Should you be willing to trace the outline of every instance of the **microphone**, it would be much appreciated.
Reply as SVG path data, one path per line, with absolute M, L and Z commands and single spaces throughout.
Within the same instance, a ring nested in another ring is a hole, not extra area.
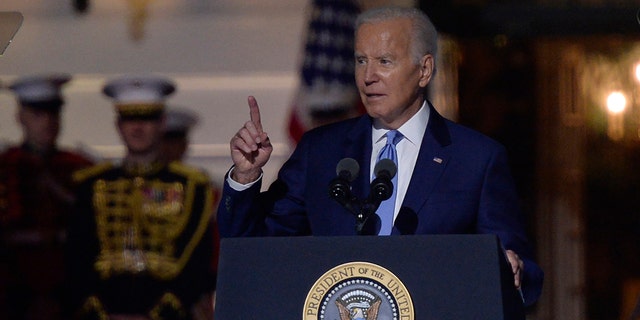
M 389 199 L 393 193 L 393 184 L 391 180 L 396 174 L 397 168 L 394 162 L 389 159 L 382 159 L 374 166 L 374 174 L 376 178 L 371 182 L 370 191 L 370 198 L 376 205 L 376 210 L 381 201 Z
M 352 201 L 351 188 L 350 184 L 357 176 L 360 168 L 356 160 L 349 158 L 344 158 L 337 163 L 336 171 L 337 177 L 332 180 L 329 185 L 329 193 L 330 197 L 351 210 L 351 206 L 349 202 Z
M 342 177 L 351 182 L 357 177 L 360 168 L 358 163 L 355 159 L 349 158 L 343 158 L 337 165 L 336 169 L 336 173 L 338 177 Z
M 402 207 L 399 212 L 394 222 L 394 229 L 397 229 L 398 233 L 402 235 L 414 235 L 416 232 L 418 224 L 418 217 L 416 213 L 412 210 L 406 207 Z

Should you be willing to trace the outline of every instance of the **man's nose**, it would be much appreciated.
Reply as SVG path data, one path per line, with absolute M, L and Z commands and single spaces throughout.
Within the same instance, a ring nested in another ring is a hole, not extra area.
M 375 82 L 379 80 L 377 69 L 376 67 L 370 64 L 369 64 L 365 67 L 364 76 L 364 80 L 366 84 L 370 84 Z

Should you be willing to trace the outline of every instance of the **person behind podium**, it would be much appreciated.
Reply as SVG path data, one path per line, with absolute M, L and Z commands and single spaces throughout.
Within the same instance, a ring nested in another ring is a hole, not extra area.
M 415 8 L 384 7 L 365 11 L 356 20 L 355 45 L 355 78 L 360 97 L 367 111 L 366 115 L 317 128 L 306 133 L 279 172 L 276 180 L 267 191 L 261 193 L 262 168 L 267 162 L 273 149 L 268 135 L 262 126 L 258 103 L 252 95 L 248 99 L 250 118 L 229 141 L 233 165 L 226 175 L 222 197 L 218 210 L 218 225 L 221 237 L 259 236 L 357 235 L 357 220 L 352 209 L 358 205 L 350 199 L 370 199 L 373 193 L 368 191 L 375 172 L 378 154 L 386 142 L 386 135 L 395 129 L 401 138 L 397 144 L 397 185 L 390 230 L 381 233 L 384 223 L 380 208 L 368 218 L 360 234 L 398 235 L 407 234 L 494 234 L 499 237 L 513 270 L 515 286 L 522 290 L 524 304 L 530 306 L 537 300 L 541 292 L 543 272 L 535 262 L 527 240 L 524 223 L 504 147 L 486 136 L 443 118 L 426 98 L 426 88 L 435 73 L 437 45 L 437 32 L 427 15 Z M 340 203 L 330 196 L 329 188 L 344 158 L 354 159 L 362 169 L 355 178 L 349 177 L 352 195 Z
M 166 162 L 179 161 L 184 161 L 190 142 L 190 135 L 191 131 L 198 123 L 198 116 L 193 112 L 187 109 L 179 107 L 168 107 L 166 111 L 166 123 L 162 138 L 160 155 Z
M 160 156 L 168 163 L 175 161 L 182 162 L 186 160 L 189 147 L 191 140 L 191 131 L 199 124 L 199 115 L 189 109 L 173 106 L 169 106 L 166 111 L 166 125 L 162 136 Z M 219 245 L 219 236 L 215 219 L 216 215 L 215 210 L 219 201 L 221 191 L 218 183 L 212 183 L 212 200 L 214 212 L 212 214 L 211 224 L 213 247 L 213 251 L 211 265 L 215 275 L 217 272 Z M 211 320 L 213 317 L 213 302 L 216 292 L 204 294 L 199 301 L 191 308 L 195 319 L 207 319 Z
M 79 152 L 59 146 L 58 141 L 65 104 L 63 89 L 73 76 L 62 73 L 48 73 L 21 77 L 12 82 L 7 88 L 15 95 L 17 102 L 16 120 L 22 131 L 22 141 L 0 153 L 0 319 L 64 319 L 62 314 L 63 304 L 61 293 L 64 288 L 63 252 L 66 236 L 66 226 L 74 200 L 73 171 L 93 165 L 93 160 Z
M 119 165 L 107 162 L 76 172 L 74 178 L 79 184 L 74 216 L 70 224 L 67 252 L 67 268 L 70 293 L 69 315 L 75 319 L 196 319 L 194 309 L 203 296 L 209 298 L 216 284 L 211 264 L 214 252 L 211 218 L 214 211 L 210 178 L 203 170 L 175 161 L 168 163 L 160 155 L 160 146 L 165 124 L 165 99 L 176 90 L 171 79 L 149 75 L 125 75 L 107 82 L 102 92 L 113 100 L 117 116 L 116 125 L 127 153 Z

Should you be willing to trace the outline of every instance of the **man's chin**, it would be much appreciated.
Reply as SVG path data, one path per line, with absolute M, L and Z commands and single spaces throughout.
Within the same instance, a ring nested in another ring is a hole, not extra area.
M 46 139 L 42 140 L 31 140 L 30 144 L 36 147 L 36 148 L 45 150 L 53 148 L 56 146 L 56 140 L 54 139 Z

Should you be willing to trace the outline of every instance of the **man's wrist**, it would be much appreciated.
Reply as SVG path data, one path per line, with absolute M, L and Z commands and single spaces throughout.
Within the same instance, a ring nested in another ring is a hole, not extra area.
M 238 172 L 234 166 L 231 170 L 229 175 L 231 179 L 241 184 L 249 184 L 254 182 L 258 180 L 262 175 L 262 170 L 258 169 L 243 173 L 242 172 Z
M 240 181 L 236 180 L 236 178 L 234 174 L 235 169 L 236 169 L 234 165 L 229 171 L 227 177 L 227 181 L 231 188 L 237 191 L 242 191 L 247 189 L 253 185 L 262 178 L 263 174 L 261 170 L 258 176 L 258 177 L 248 182 L 244 183 Z

